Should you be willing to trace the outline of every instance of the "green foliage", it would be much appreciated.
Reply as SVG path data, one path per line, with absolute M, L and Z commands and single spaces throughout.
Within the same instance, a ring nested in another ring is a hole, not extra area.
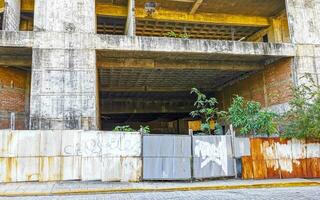
M 135 132 L 135 130 L 128 125 L 124 125 L 126 126 L 116 126 L 113 130 L 113 131 L 120 132 Z
M 306 138 L 320 138 L 320 87 L 314 80 L 310 74 L 306 74 L 302 79 L 308 80 L 305 83 L 301 84 L 293 89 L 293 97 L 290 102 L 290 109 L 283 118 L 282 124 L 284 128 L 284 133 L 282 136 L 286 138 L 299 138 L 297 139 Z
M 240 130 L 240 134 L 244 135 L 251 134 L 259 135 L 260 134 L 265 134 L 270 135 L 278 132 L 277 130 L 277 126 L 274 119 L 278 116 L 275 113 L 267 111 L 261 109 L 260 103 L 252 101 L 245 102 L 244 98 L 239 96 L 235 96 L 231 105 L 229 108 L 227 113 L 224 113 L 224 117 L 236 128 Z
M 189 37 L 190 36 L 186 33 L 180 33 L 180 34 L 173 32 L 175 31 L 170 31 L 165 35 L 168 37 L 179 38 L 188 39 Z
M 199 117 L 202 119 L 201 130 L 202 131 L 207 134 L 211 134 L 210 125 L 210 121 L 214 119 L 219 113 L 218 109 L 216 107 L 217 101 L 214 97 L 210 98 L 207 98 L 205 94 L 201 93 L 198 89 L 194 88 L 191 89 L 191 94 L 196 94 L 197 96 L 197 98 L 194 104 L 194 106 L 197 108 L 189 114 L 194 118 Z
M 140 131 L 144 134 L 150 134 L 151 130 L 150 132 L 150 127 L 148 126 L 140 126 Z

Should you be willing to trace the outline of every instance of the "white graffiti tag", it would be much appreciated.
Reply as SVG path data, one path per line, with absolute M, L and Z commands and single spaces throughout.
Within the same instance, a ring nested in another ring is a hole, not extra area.
M 218 142 L 220 143 L 216 146 L 215 144 L 211 144 L 208 142 L 198 140 L 196 141 L 195 150 L 195 155 L 198 157 L 202 157 L 200 158 L 204 161 L 201 162 L 201 168 L 205 167 L 205 166 L 211 162 L 214 162 L 221 166 L 222 164 L 221 152 L 219 152 L 223 149 L 223 145 L 222 142 Z

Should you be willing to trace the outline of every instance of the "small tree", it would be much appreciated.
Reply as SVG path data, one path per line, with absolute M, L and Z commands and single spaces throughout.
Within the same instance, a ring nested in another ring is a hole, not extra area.
M 307 81 L 292 89 L 293 91 L 293 99 L 289 102 L 290 106 L 289 111 L 284 115 L 283 120 L 284 133 L 282 136 L 286 138 L 296 138 L 300 139 L 305 138 L 316 138 L 320 139 L 320 87 L 315 81 L 310 74 L 307 74 L 301 78 Z
M 207 134 L 211 134 L 210 123 L 210 121 L 214 119 L 219 113 L 218 109 L 216 108 L 217 100 L 213 97 L 212 97 L 208 99 L 205 94 L 201 93 L 198 89 L 194 88 L 191 89 L 191 94 L 196 94 L 197 96 L 197 98 L 194 104 L 194 105 L 196 108 L 196 110 L 192 111 L 190 114 L 193 118 L 200 117 L 202 121 L 201 126 L 201 131 L 202 131 Z
M 278 132 L 277 129 L 277 125 L 274 119 L 277 115 L 271 111 L 262 110 L 260 102 L 250 101 L 245 102 L 244 98 L 236 95 L 233 99 L 232 103 L 228 110 L 225 114 L 225 119 L 230 123 L 236 128 L 240 130 L 240 134 L 245 135 L 250 134 L 254 135 L 265 134 L 270 135 Z

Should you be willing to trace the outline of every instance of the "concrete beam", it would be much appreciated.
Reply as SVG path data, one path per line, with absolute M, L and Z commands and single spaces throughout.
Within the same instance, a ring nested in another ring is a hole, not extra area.
M 177 87 L 173 86 L 169 87 L 155 87 L 143 86 L 139 87 L 135 86 L 130 87 L 112 86 L 108 86 L 100 85 L 100 92 L 166 92 L 164 93 L 173 92 L 189 92 L 191 88 L 192 87 Z M 197 88 L 200 89 L 201 91 L 210 92 L 214 92 L 215 90 L 211 87 L 207 85 L 204 85 L 203 88 Z M 213 89 L 208 89 L 208 88 L 212 88 Z
M 178 70 L 191 69 L 200 69 L 198 70 L 204 69 L 208 70 L 229 71 L 249 71 L 258 70 L 264 67 L 263 65 L 253 62 L 244 62 L 238 61 L 240 62 L 224 61 L 215 61 L 193 60 L 162 60 L 146 59 L 114 58 L 100 59 L 98 58 L 97 66 L 100 68 L 135 68 L 158 69 L 174 69 Z
M 102 101 L 101 109 L 101 113 L 102 115 L 111 114 L 116 114 L 139 113 L 187 113 L 193 110 L 194 108 L 192 100 L 194 99 L 190 98 L 191 101 L 181 101 L 183 100 L 177 101 L 157 101 L 139 100 L 133 101 L 121 100 L 117 100 L 115 101 L 111 99 Z
M 1 56 L 0 54 L 0 66 L 5 66 L 22 67 L 30 67 L 31 69 L 32 62 L 32 58 L 30 57 L 25 57 L 9 56 Z
M 128 0 L 128 14 L 126 23 L 125 32 L 126 35 L 131 37 L 136 35 L 136 28 L 135 11 L 135 0 Z
M 288 57 L 295 56 L 295 45 L 286 43 L 264 43 L 242 42 L 233 41 L 201 40 L 195 40 L 175 39 L 163 37 L 131 37 L 121 36 L 99 35 L 96 39 L 96 50 L 106 50 L 130 52 L 139 52 L 158 53 L 168 53 L 172 56 L 177 53 L 188 54 L 188 59 L 196 59 L 199 54 L 208 55 L 243 56 L 275 56 L 282 57 L 280 56 Z
M 200 40 L 194 39 L 190 40 L 182 39 L 177 39 L 162 37 L 133 37 L 110 35 L 100 35 L 89 33 L 64 33 L 54 32 L 50 33 L 36 32 L 18 32 L 0 31 L 0 47 L 28 47 L 48 49 L 81 49 L 102 50 L 116 52 L 120 51 L 127 53 L 133 52 L 153 54 L 157 57 L 160 53 L 170 53 L 171 56 L 182 54 L 186 55 L 188 59 L 195 59 L 199 60 L 199 56 L 205 56 L 206 60 L 210 56 L 235 56 L 240 59 L 243 56 L 248 57 L 259 56 L 288 57 L 292 57 L 296 55 L 296 45 L 288 43 L 265 43 L 229 41 L 205 40 Z M 56 42 L 54 38 L 63 38 L 63 42 Z M 47 41 L 45 42 L 36 42 L 35 38 L 41 38 L 41 41 Z
M 155 20 L 167 21 L 171 21 L 183 23 L 207 23 L 228 25 L 239 26 L 248 26 L 261 27 L 265 27 L 270 25 L 268 18 L 257 16 L 253 16 L 233 15 L 227 14 L 209 13 L 189 14 L 184 12 L 168 10 L 164 9 L 159 9 L 151 18 Z M 96 15 L 106 16 L 123 17 L 127 17 L 127 7 L 121 6 L 117 6 L 109 4 L 97 4 L 96 9 Z M 148 15 L 145 12 L 144 8 L 135 8 L 136 19 L 148 19 Z

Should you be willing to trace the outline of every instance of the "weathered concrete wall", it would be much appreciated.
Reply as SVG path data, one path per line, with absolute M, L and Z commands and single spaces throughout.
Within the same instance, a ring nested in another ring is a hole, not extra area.
M 96 54 L 94 49 L 86 48 L 78 45 L 83 43 L 84 37 L 72 37 L 71 33 L 75 35 L 79 33 L 92 34 L 95 32 L 95 1 L 89 0 L 53 0 L 49 1 L 43 0 L 35 0 L 35 11 L 34 30 L 41 33 L 42 37 L 36 37 L 33 46 L 32 76 L 30 117 L 32 129 L 98 129 L 98 123 L 97 114 L 98 110 L 96 59 Z M 51 41 L 49 46 L 47 41 Z
M 320 46 L 320 2 L 317 0 L 286 0 L 288 17 L 290 31 L 291 35 L 291 39 L 292 43 L 297 44 L 297 56 L 294 61 L 295 82 L 298 84 L 305 80 L 299 80 L 305 73 L 311 73 L 316 81 L 319 83 L 320 67 Z
M 291 70 L 292 64 L 292 58 L 285 58 L 278 61 L 267 66 L 264 70 L 257 73 L 253 74 L 248 77 L 243 79 L 236 82 L 232 85 L 226 87 L 219 92 L 217 96 L 220 103 L 220 107 L 224 109 L 228 108 L 232 102 L 233 95 L 239 95 L 244 97 L 245 99 L 260 102 L 263 107 L 267 107 L 282 106 L 287 103 L 290 99 L 292 94 L 292 89 L 291 89 L 293 82 Z
M 126 181 L 140 181 L 142 166 L 141 157 L 141 135 L 138 133 L 101 132 L 97 131 L 16 131 L 2 130 L 0 133 L 0 182 L 39 181 L 78 180 Z
M 27 121 L 29 112 L 29 101 L 30 73 L 26 71 L 8 67 L 0 67 L 0 129 L 6 129 L 11 128 L 11 113 L 15 113 L 15 129 L 27 129 L 28 125 Z
M 20 21 L 20 20 L 21 0 L 5 0 L 5 10 L 4 12 L 2 30 L 13 31 L 19 31 Z

